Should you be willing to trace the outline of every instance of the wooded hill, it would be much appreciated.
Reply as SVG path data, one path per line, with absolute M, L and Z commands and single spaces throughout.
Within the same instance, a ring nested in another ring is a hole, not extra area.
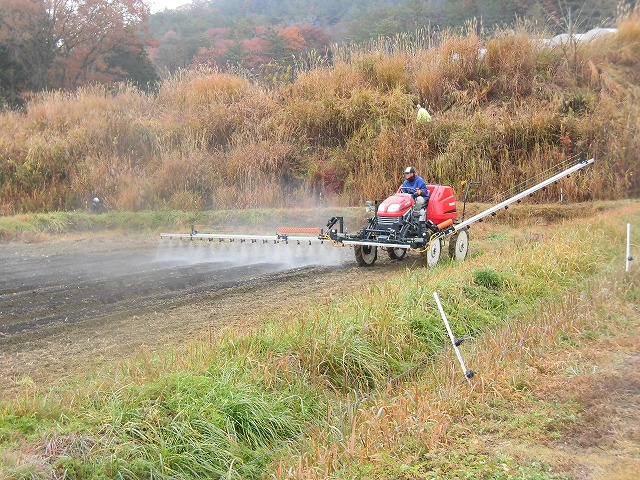
M 483 181 L 474 198 L 495 199 L 515 185 L 533 179 L 580 150 L 598 158 L 594 168 L 548 189 L 541 199 L 558 200 L 561 187 L 567 200 L 611 199 L 640 194 L 637 153 L 640 149 L 640 17 L 637 11 L 618 20 L 619 31 L 589 43 L 550 48 L 526 32 L 500 31 L 484 42 L 472 29 L 467 34 L 444 36 L 434 49 L 417 48 L 425 42 L 388 44 L 392 51 L 354 52 L 350 61 L 302 72 L 292 82 L 265 88 L 242 77 L 210 70 L 188 71 L 164 81 L 155 95 L 131 87 L 83 87 L 72 93 L 51 92 L 34 96 L 23 111 L 0 114 L 0 210 L 3 214 L 84 208 L 88 200 L 99 195 L 112 209 L 212 209 L 315 204 L 321 201 L 351 204 L 386 196 L 397 187 L 401 170 L 410 163 L 432 183 L 451 184 L 460 195 L 469 180 Z M 415 103 L 427 105 L 435 119 L 428 124 L 415 123 Z
M 160 74 L 164 77 L 182 69 L 207 66 L 261 80 L 266 84 L 293 81 L 297 62 L 308 63 L 321 55 L 329 65 L 339 45 L 402 33 L 426 30 L 435 37 L 448 27 L 459 28 L 471 19 L 476 19 L 477 33 L 483 37 L 497 25 L 512 25 L 526 20 L 529 30 L 557 33 L 561 31 L 585 31 L 594 26 L 613 26 L 618 0 L 540 0 L 536 1 L 508 0 L 329 0 L 322 2 L 298 0 L 284 2 L 273 0 L 197 0 L 177 10 L 168 10 L 150 15 L 146 0 L 0 0 L 0 106 L 21 107 L 32 92 L 55 89 L 71 90 L 92 83 L 110 84 L 125 81 L 149 91 L 156 89 Z M 626 0 L 623 4 L 632 7 L 636 0 Z
M 335 48 L 335 44 L 359 42 L 381 36 L 389 36 L 427 28 L 434 33 L 452 27 L 460 27 L 471 19 L 478 19 L 478 29 L 490 31 L 496 26 L 513 25 L 517 18 L 526 20 L 532 28 L 553 34 L 567 31 L 572 28 L 582 32 L 597 26 L 614 26 L 618 0 L 563 0 L 559 1 L 485 0 L 357 0 L 350 1 L 330 0 L 322 2 L 307 0 L 282 1 L 274 0 L 199 0 L 179 9 L 156 13 L 150 17 L 150 32 L 156 43 L 150 50 L 150 55 L 159 72 L 164 74 L 195 65 L 208 65 L 223 69 L 239 67 L 256 76 L 269 76 L 262 67 L 269 63 L 287 66 L 293 62 L 292 56 L 315 50 L 323 54 Z

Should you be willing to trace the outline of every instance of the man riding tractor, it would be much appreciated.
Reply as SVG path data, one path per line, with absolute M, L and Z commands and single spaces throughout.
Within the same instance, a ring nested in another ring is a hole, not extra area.
M 409 166 L 404 171 L 404 176 L 405 180 L 398 191 L 411 194 L 415 196 L 415 209 L 419 211 L 426 207 L 430 194 L 430 193 L 423 178 L 416 174 L 415 169 Z

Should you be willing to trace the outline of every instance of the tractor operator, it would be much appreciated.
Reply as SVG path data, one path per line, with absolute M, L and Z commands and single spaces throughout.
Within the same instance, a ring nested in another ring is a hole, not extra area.
M 400 188 L 401 192 L 413 194 L 415 197 L 417 211 L 425 207 L 429 199 L 430 193 L 423 178 L 416 174 L 414 167 L 407 167 L 404 171 L 404 181 Z

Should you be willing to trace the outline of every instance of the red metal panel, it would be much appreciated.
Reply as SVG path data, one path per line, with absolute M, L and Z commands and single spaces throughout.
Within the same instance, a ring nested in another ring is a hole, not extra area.
M 427 218 L 437 224 L 449 219 L 454 220 L 457 216 L 457 211 L 456 202 L 453 190 L 450 186 L 436 185 L 427 185 L 431 195 L 428 203 L 427 212 Z

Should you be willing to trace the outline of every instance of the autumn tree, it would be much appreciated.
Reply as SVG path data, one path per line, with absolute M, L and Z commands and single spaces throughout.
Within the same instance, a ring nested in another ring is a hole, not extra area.
M 131 80 L 141 85 L 153 82 L 157 77 L 145 49 L 147 42 L 144 29 L 149 12 L 144 0 L 0 0 L 0 95 L 6 97 L 16 97 L 16 92 L 41 90 L 45 88 L 58 88 L 69 89 L 91 82 L 110 82 L 124 80 Z
M 29 90 L 40 90 L 48 86 L 48 73 L 53 61 L 53 48 L 52 23 L 44 4 L 42 0 L 0 0 L 0 96 L 8 105 L 15 106 L 21 103 L 20 93 Z
M 293 52 L 300 52 L 306 49 L 307 47 L 306 41 L 304 37 L 300 28 L 295 26 L 285 27 L 278 30 L 278 35 L 282 38 L 289 49 Z
M 233 43 L 229 36 L 229 28 L 212 27 L 205 32 L 205 38 L 208 39 L 209 44 L 199 48 L 197 53 L 192 60 L 192 67 L 203 66 L 213 68 L 220 68 L 224 66 L 223 60 L 229 50 L 229 46 Z
M 55 57 L 51 73 L 53 86 L 61 88 L 72 88 L 92 81 L 109 82 L 126 77 L 126 72 L 110 66 L 109 60 L 115 50 L 121 51 L 138 52 L 142 50 L 144 45 L 139 35 L 139 26 L 143 25 L 149 13 L 148 8 L 143 0 L 44 0 L 53 22 L 55 47 Z
M 323 29 L 312 25 L 304 25 L 300 27 L 300 33 L 304 39 L 305 43 L 307 49 L 312 49 L 321 50 L 327 48 L 331 41 L 330 37 L 326 33 Z

